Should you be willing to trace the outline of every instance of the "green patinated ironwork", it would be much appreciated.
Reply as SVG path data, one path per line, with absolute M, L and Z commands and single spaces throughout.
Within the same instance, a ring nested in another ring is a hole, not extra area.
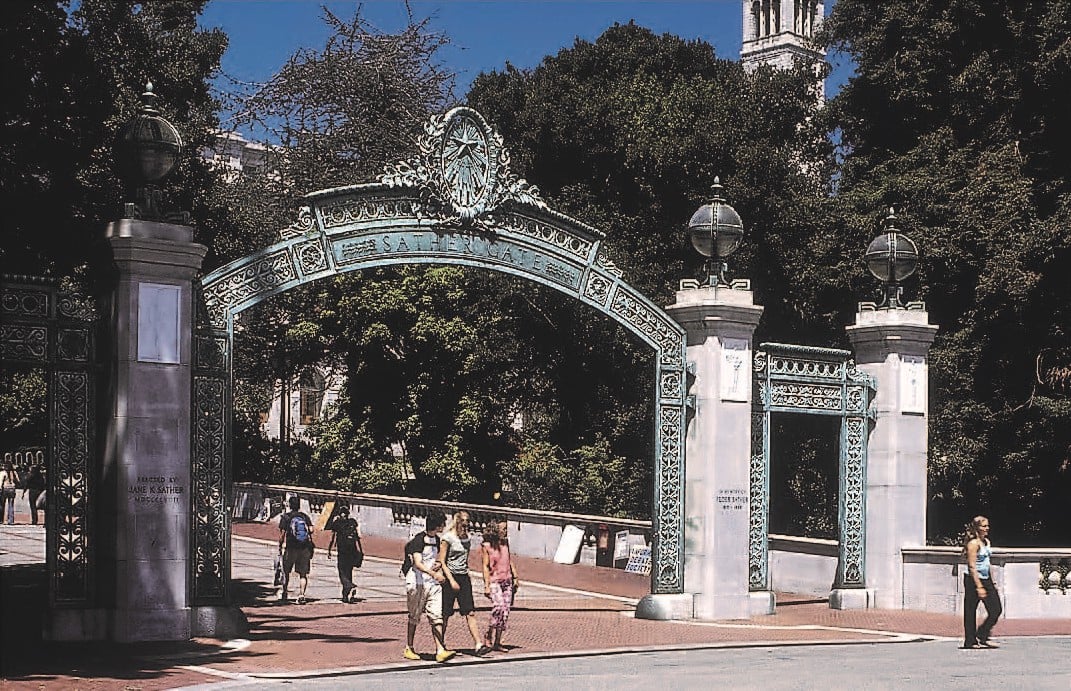
M 235 315 L 263 300 L 300 285 L 345 272 L 401 264 L 448 264 L 495 270 L 548 286 L 588 305 L 627 328 L 655 351 L 655 505 L 652 593 L 683 592 L 683 543 L 685 392 L 685 332 L 668 314 L 626 283 L 603 248 L 604 233 L 547 207 L 536 188 L 511 172 L 509 154 L 500 137 L 475 110 L 460 107 L 433 118 L 427 123 L 415 158 L 389 166 L 377 182 L 309 193 L 295 223 L 281 232 L 278 243 L 219 268 L 202 279 L 204 305 L 210 327 L 225 335 L 228 377 Z M 211 544 L 218 537 L 205 533 L 200 554 L 224 554 L 228 546 Z M 197 491 L 207 493 L 216 491 L 209 483 Z M 194 402 L 206 411 L 211 404 Z M 225 423 L 214 427 L 228 433 Z
M 25 276 L 5 276 L 0 284 L 0 360 L 6 373 L 24 369 L 40 369 L 47 374 L 48 445 L 47 454 L 46 560 L 49 577 L 49 600 L 52 607 L 83 606 L 94 603 L 92 526 L 96 465 L 91 461 L 95 446 L 96 385 L 98 367 L 96 347 L 98 316 L 93 301 L 74 287 L 74 281 Z
M 750 474 L 749 585 L 751 591 L 772 590 L 768 562 L 769 499 L 771 414 L 776 413 L 798 413 L 841 417 L 839 472 L 839 551 L 835 588 L 865 588 L 866 486 L 867 447 L 870 426 L 877 414 L 872 405 L 877 384 L 871 376 L 858 370 L 852 360 L 851 351 L 764 342 L 755 354 L 753 367 L 755 383 L 752 418 L 752 452 Z
M 225 329 L 213 328 L 203 310 L 199 308 L 192 346 L 193 375 L 192 380 L 191 438 L 192 460 L 191 466 L 190 549 L 191 595 L 195 605 L 225 604 L 229 602 L 230 544 L 230 515 L 228 508 L 231 480 L 230 448 L 231 400 L 231 334 Z

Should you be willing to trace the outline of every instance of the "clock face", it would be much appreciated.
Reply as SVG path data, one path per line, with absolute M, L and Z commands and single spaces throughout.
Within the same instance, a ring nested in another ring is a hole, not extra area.
M 449 197 L 459 212 L 474 212 L 484 199 L 490 185 L 491 165 L 487 136 L 480 124 L 467 114 L 461 113 L 454 117 L 446 128 L 442 149 L 442 173 Z

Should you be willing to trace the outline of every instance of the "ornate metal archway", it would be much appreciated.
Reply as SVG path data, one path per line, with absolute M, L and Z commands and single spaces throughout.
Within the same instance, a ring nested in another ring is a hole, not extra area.
M 865 588 L 866 486 L 867 449 L 870 425 L 877 415 L 872 405 L 876 389 L 875 379 L 855 367 L 850 351 L 764 342 L 754 356 L 755 395 L 752 416 L 752 452 L 750 474 L 749 587 L 752 591 L 771 591 L 772 587 L 768 565 L 771 414 L 781 412 L 841 417 L 839 467 L 839 549 L 835 588 Z
M 302 284 L 349 271 L 400 264 L 449 264 L 496 270 L 548 286 L 590 306 L 630 330 L 655 351 L 655 505 L 652 593 L 683 592 L 684 413 L 685 407 L 685 332 L 671 317 L 626 283 L 603 249 L 604 233 L 548 208 L 535 188 L 511 172 L 509 154 L 499 134 L 475 111 L 461 106 L 430 120 L 419 142 L 419 155 L 389 167 L 377 182 L 310 193 L 294 225 L 282 231 L 278 243 L 213 271 L 201 281 L 207 320 L 198 337 L 195 383 L 196 449 L 194 480 L 195 504 L 205 508 L 195 519 L 206 528 L 194 535 L 195 584 L 208 594 L 226 585 L 216 581 L 226 555 L 226 516 L 216 516 L 212 497 L 225 490 L 227 461 L 230 375 L 234 316 L 254 304 Z

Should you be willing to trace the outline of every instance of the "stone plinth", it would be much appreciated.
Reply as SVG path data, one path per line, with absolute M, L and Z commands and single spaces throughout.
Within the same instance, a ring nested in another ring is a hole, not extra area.
M 877 417 L 869 438 L 866 497 L 867 529 L 865 555 L 867 586 L 874 591 L 872 607 L 900 609 L 903 605 L 903 577 L 902 548 L 924 546 L 926 538 L 928 421 L 928 352 L 939 327 L 928 324 L 928 313 L 921 309 L 862 309 L 857 315 L 855 325 L 846 328 L 859 369 L 875 377 L 877 384 L 876 407 Z M 859 596 L 844 597 L 846 603 L 858 603 Z
M 193 283 L 207 248 L 192 242 L 192 227 L 124 219 L 109 226 L 107 235 L 118 272 L 110 306 L 114 337 L 110 365 L 113 386 L 106 416 L 102 489 L 114 500 L 100 503 L 107 515 L 98 517 L 102 532 L 111 524 L 115 533 L 106 532 L 99 548 L 108 552 L 112 569 L 101 582 L 110 587 L 110 638 L 120 641 L 188 639 L 192 634 L 189 586 L 192 340 L 194 299 Z
M 95 535 L 91 538 L 100 567 L 94 575 L 97 608 L 84 610 L 55 611 L 47 631 L 52 639 L 108 639 L 117 641 L 188 640 L 195 632 L 194 611 L 189 601 L 192 341 L 194 300 L 193 283 L 207 248 L 192 242 L 192 227 L 126 219 L 108 225 L 107 234 L 115 266 L 115 282 L 107 299 L 108 331 L 100 417 L 102 448 Z
M 695 380 L 690 391 L 694 405 L 686 436 L 685 503 L 685 592 L 692 595 L 692 617 L 704 620 L 749 618 L 751 611 L 748 575 L 751 399 L 752 395 L 752 336 L 764 308 L 754 304 L 751 291 L 742 286 L 683 289 L 676 293 L 676 302 L 665 309 L 687 330 L 687 358 Z M 680 605 L 676 602 L 665 611 L 680 614 Z

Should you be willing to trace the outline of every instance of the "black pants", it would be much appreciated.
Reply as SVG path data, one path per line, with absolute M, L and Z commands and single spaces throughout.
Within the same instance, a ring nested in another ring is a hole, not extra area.
M 38 500 L 44 490 L 31 489 L 28 491 L 29 505 L 30 507 L 32 524 L 36 525 L 38 522 L 38 512 L 39 510 L 37 506 Z
M 980 581 L 986 592 L 983 602 L 987 612 L 987 617 L 981 626 L 977 626 L 976 611 L 979 599 L 974 581 L 969 572 L 964 574 L 964 646 L 968 647 L 987 641 L 996 622 L 1002 612 L 1002 607 L 998 591 L 990 578 L 985 578 Z
M 340 552 L 337 556 L 337 566 L 339 578 L 342 589 L 342 600 L 348 600 L 350 591 L 356 586 L 353 579 L 353 570 L 356 566 L 356 554 L 349 554 Z

